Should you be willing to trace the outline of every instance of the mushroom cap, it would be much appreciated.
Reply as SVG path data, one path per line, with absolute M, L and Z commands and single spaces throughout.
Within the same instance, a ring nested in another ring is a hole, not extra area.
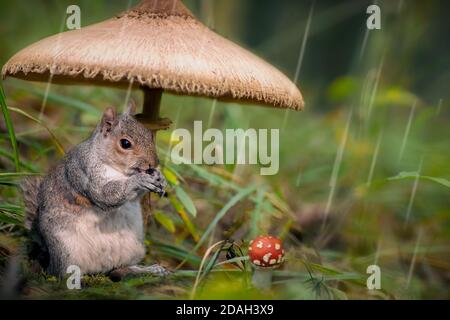
M 178 0 L 144 0 L 134 8 L 108 20 L 76 30 L 64 32 L 41 40 L 23 49 L 13 56 L 2 68 L 2 77 L 10 76 L 33 81 L 50 81 L 62 84 L 77 84 L 86 83 L 106 86 L 110 85 L 128 88 L 131 82 L 133 87 L 145 86 L 150 88 L 163 89 L 176 94 L 205 96 L 225 100 L 237 100 L 299 110 L 303 108 L 303 100 L 299 89 L 281 72 L 255 55 L 210 30 L 195 18 L 191 12 Z
M 278 239 L 272 236 L 259 236 L 250 242 L 248 253 L 250 262 L 256 267 L 263 268 L 273 268 L 277 267 L 283 263 L 284 259 L 284 251 L 281 240 Z

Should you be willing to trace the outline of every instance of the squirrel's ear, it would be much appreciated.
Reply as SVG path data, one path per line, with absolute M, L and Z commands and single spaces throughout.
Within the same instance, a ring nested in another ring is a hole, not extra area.
M 116 114 L 115 110 L 111 107 L 108 107 L 104 112 L 102 117 L 101 124 L 101 132 L 105 135 L 109 132 L 110 132 L 113 127 L 114 124 L 116 119 Z
M 131 116 L 135 115 L 136 111 L 136 104 L 134 99 L 130 98 L 127 108 L 125 112 L 125 114 L 131 115 Z

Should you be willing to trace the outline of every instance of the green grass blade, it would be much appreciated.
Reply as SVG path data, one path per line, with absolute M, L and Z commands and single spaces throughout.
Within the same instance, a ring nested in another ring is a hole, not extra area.
M 152 251 L 161 253 L 174 258 L 182 260 L 185 260 L 194 266 L 199 266 L 201 262 L 201 258 L 197 255 L 191 254 L 182 248 L 176 246 L 163 243 L 155 241 L 150 241 L 152 242 L 150 246 Z
M 202 279 L 203 278 L 206 277 L 213 268 L 215 266 L 220 254 L 222 251 L 226 243 L 225 242 L 221 244 L 221 245 L 210 259 L 204 270 Z
M 14 225 L 21 226 L 23 222 L 23 207 L 14 204 L 6 203 L 0 203 L 0 221 L 1 223 L 10 224 Z
M 7 224 L 20 226 L 23 222 L 18 219 L 14 217 L 9 216 L 1 214 L 0 213 L 0 222 L 3 223 Z M 1 213 L 1 210 L 0 212 Z
M 57 149 L 61 155 L 65 155 L 65 153 L 64 149 L 62 145 L 53 133 L 42 121 L 26 112 L 22 110 L 17 108 L 9 107 L 8 109 L 11 111 L 15 112 L 24 116 L 37 123 L 46 129 L 49 134 L 50 134 L 51 138 Z
M 25 173 L 19 172 L 21 173 L 0 173 L 0 185 L 9 186 L 13 186 L 13 187 L 18 185 L 20 181 L 23 177 L 41 175 L 37 173 Z
M 159 222 L 163 227 L 171 233 L 175 233 L 176 229 L 174 223 L 171 218 L 167 216 L 167 215 L 160 211 L 156 211 L 154 214 L 155 220 Z
M 76 99 L 53 93 L 49 93 L 37 88 L 32 87 L 24 89 L 42 98 L 47 97 L 47 100 L 59 104 L 64 105 L 71 108 L 97 116 L 101 116 L 101 111 L 97 109 L 93 106 L 89 104 Z
M 196 243 L 199 239 L 195 225 L 192 222 L 182 203 L 181 203 L 175 195 L 170 192 L 168 195 L 169 200 L 173 206 L 176 211 L 179 215 Z
M 226 260 L 216 263 L 215 267 L 222 265 L 229 264 L 234 264 L 234 263 L 247 261 L 249 260 L 248 256 L 240 256 L 242 257 L 237 257 L 230 259 Z
M 228 203 L 219 211 L 213 220 L 209 225 L 196 245 L 189 253 L 187 257 L 176 267 L 179 268 L 197 251 L 205 241 L 214 229 L 218 223 L 228 211 L 231 208 L 238 202 L 256 190 L 257 186 L 252 186 L 247 188 L 243 189 L 232 197 Z
M 22 177 L 33 176 L 38 176 L 42 174 L 37 173 L 19 172 L 10 173 L 6 172 L 8 173 L 0 173 L 0 178 L 14 178 L 18 177 L 18 178 Z
M 189 213 L 195 218 L 197 214 L 197 211 L 195 206 L 189 195 L 187 194 L 181 186 L 177 185 L 176 187 L 175 185 L 175 191 L 178 198 Z
M 37 172 L 39 170 L 34 165 L 28 162 L 20 161 L 19 162 L 21 167 L 29 171 L 33 172 Z M 0 148 L 0 156 L 12 161 L 16 161 L 15 160 L 14 154 L 11 153 L 4 149 Z
M 450 188 L 450 181 L 443 178 L 429 176 L 419 175 L 419 177 L 417 172 L 400 172 L 397 176 L 391 177 L 386 180 L 391 181 L 393 181 L 407 179 L 415 179 L 417 178 L 423 180 L 428 180 L 449 188 Z
M 2 85 L 0 83 L 0 103 L 3 115 L 9 136 L 13 152 L 15 169 L 16 171 L 20 171 L 19 151 L 18 148 L 17 142 L 13 125 L 8 109 Z
M 265 192 L 265 188 L 262 188 L 258 190 L 255 203 L 256 204 L 254 209 L 251 215 L 250 230 L 250 238 L 254 238 L 259 234 L 260 234 L 259 226 L 258 224 L 261 218 L 261 205 L 264 199 Z
M 231 208 L 238 202 L 255 191 L 257 187 L 256 186 L 253 186 L 243 189 L 232 197 L 228 203 L 219 211 L 213 220 L 203 234 L 199 241 L 196 245 L 194 249 L 194 250 L 198 250 L 210 234 L 213 231 L 217 224 L 223 217 L 228 211 Z

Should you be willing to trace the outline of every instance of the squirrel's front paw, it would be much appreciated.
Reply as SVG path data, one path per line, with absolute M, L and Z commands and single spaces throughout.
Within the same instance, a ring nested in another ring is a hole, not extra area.
M 157 193 L 161 196 L 164 194 L 164 188 L 166 187 L 167 183 L 166 179 L 158 169 L 150 169 L 144 172 L 140 173 L 139 174 L 139 185 L 141 189 L 146 190 Z

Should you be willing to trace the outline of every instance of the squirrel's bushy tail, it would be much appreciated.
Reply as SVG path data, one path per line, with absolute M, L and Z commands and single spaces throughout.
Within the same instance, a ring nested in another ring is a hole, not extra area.
M 23 180 L 20 185 L 23 193 L 25 206 L 25 220 L 24 224 L 26 229 L 30 230 L 33 223 L 36 217 L 38 205 L 38 198 L 37 200 L 40 185 L 43 179 L 42 177 L 31 177 Z

